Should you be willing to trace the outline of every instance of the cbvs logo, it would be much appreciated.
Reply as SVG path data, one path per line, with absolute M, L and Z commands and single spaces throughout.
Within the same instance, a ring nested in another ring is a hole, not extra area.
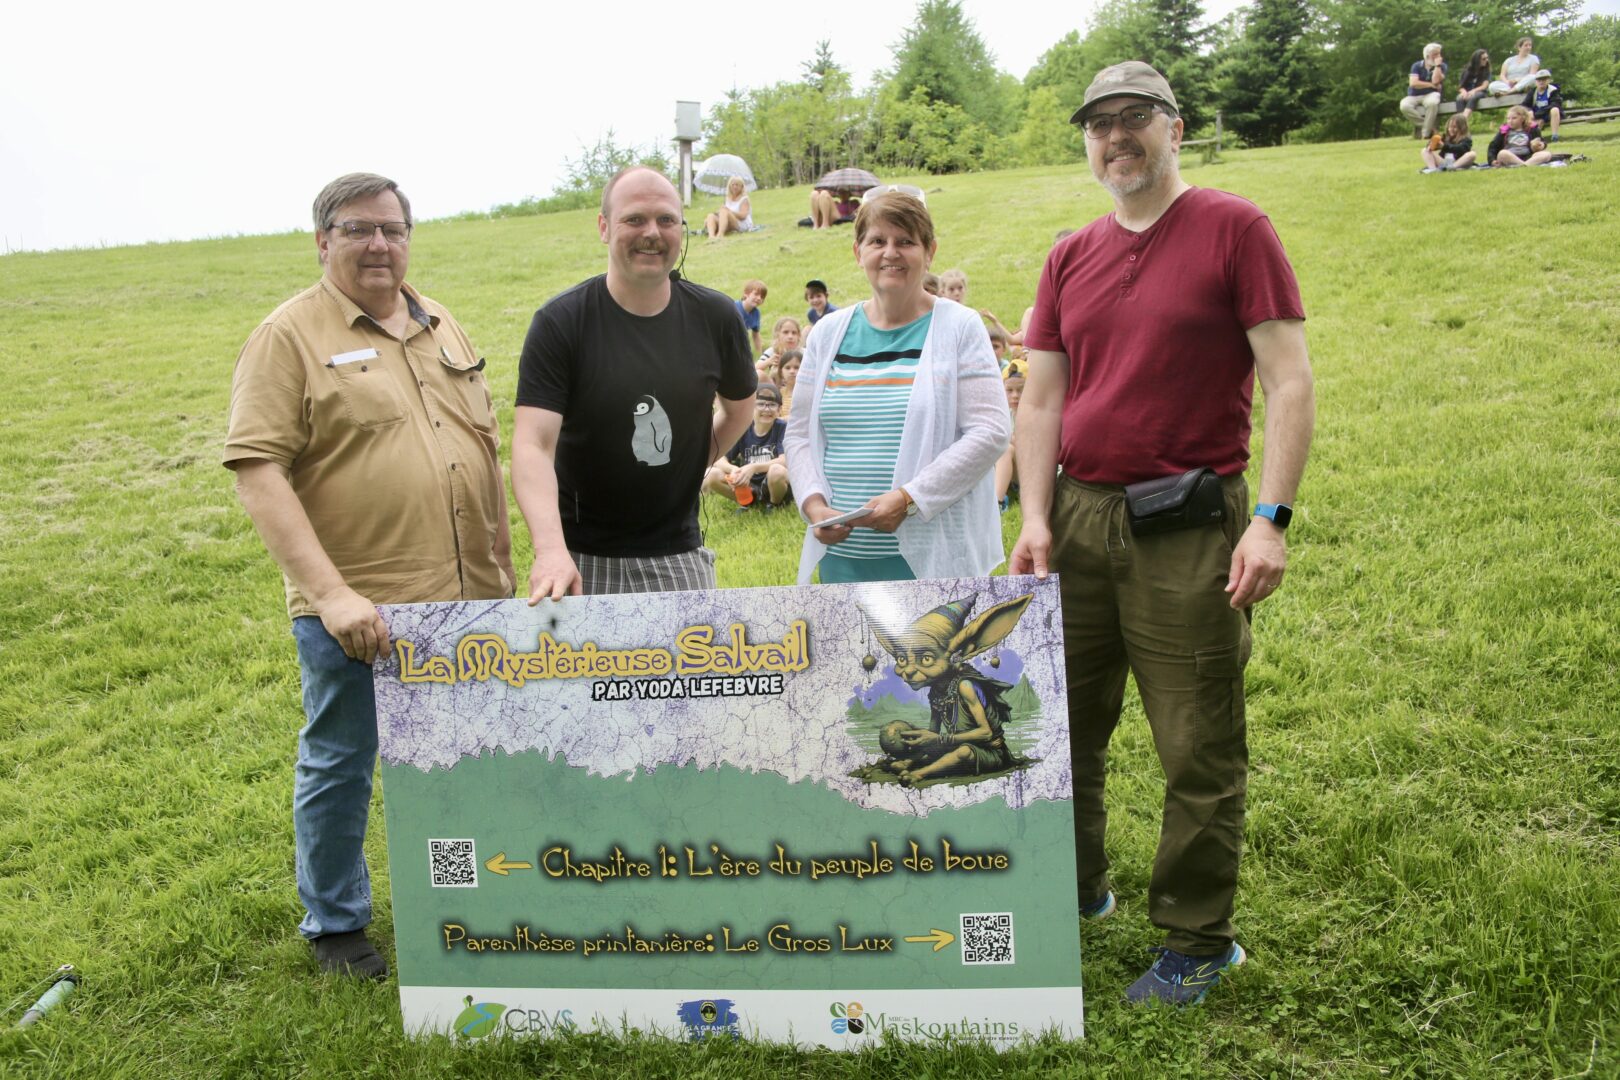
M 488 1002 L 474 1002 L 470 995 L 464 998 L 465 1007 L 455 1019 L 453 1029 L 458 1036 L 476 1039 L 493 1034 L 500 1026 L 513 1033 L 572 1032 L 576 1027 L 570 1008 L 552 1011 L 518 1008 L 510 1009 L 502 1003 Z
M 836 1034 L 862 1034 L 866 1026 L 863 1007 L 860 1002 L 835 1003 L 829 1008 L 832 1016 L 831 1029 Z
M 470 995 L 464 999 L 466 1006 L 454 1020 L 454 1029 L 457 1035 L 469 1038 L 481 1038 L 494 1032 L 506 1008 L 504 1004 L 489 1002 L 474 1003 Z

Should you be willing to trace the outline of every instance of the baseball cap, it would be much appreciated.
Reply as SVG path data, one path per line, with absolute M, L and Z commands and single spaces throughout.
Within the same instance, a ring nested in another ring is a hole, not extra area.
M 825 282 L 819 279 L 810 279 L 805 286 L 806 290 L 827 293 L 830 291 Z
M 1140 97 L 1163 104 L 1179 113 L 1179 106 L 1167 81 L 1156 69 L 1144 62 L 1132 60 L 1113 65 L 1098 72 L 1085 92 L 1082 104 L 1070 118 L 1070 124 L 1079 124 L 1088 109 L 1097 102 L 1118 97 Z

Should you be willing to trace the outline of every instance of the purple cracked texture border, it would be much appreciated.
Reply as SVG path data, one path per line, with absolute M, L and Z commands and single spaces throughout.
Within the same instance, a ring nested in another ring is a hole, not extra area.
M 531 608 L 522 599 L 383 607 L 393 638 L 412 641 L 418 658 L 454 655 L 457 643 L 471 633 L 499 633 L 513 652 L 533 651 L 543 630 L 575 648 L 590 640 L 602 649 L 675 648 L 675 636 L 686 626 L 744 624 L 750 643 L 780 640 L 797 618 L 809 626 L 811 667 L 785 676 L 781 695 L 592 702 L 590 678 L 542 680 L 517 688 L 498 680 L 444 684 L 401 682 L 398 650 L 375 670 L 380 752 L 386 764 L 428 770 L 453 768 L 466 757 L 539 753 L 600 776 L 628 781 L 663 766 L 709 769 L 726 765 L 824 785 L 859 806 L 915 816 L 1001 798 L 1016 809 L 1038 800 L 1067 800 L 1072 791 L 1057 580 L 1006 577 L 876 584 L 719 590 L 708 592 L 575 597 Z M 858 604 L 906 622 L 945 602 L 975 596 L 974 613 L 1031 592 L 1031 605 L 1001 647 L 1014 661 L 991 676 L 1015 676 L 1019 663 L 1042 705 L 1028 754 L 1039 761 L 1028 769 L 976 783 L 907 789 L 895 784 L 870 784 L 848 774 L 873 758 L 848 732 L 847 707 L 856 695 L 869 701 L 897 683 L 890 659 L 869 632 Z M 869 675 L 860 662 L 870 651 L 880 663 Z

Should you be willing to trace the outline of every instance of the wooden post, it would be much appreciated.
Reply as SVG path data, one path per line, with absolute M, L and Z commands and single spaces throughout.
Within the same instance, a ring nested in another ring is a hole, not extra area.
M 1215 132 L 1214 153 L 1217 158 L 1220 154 L 1223 129 L 1223 119 L 1222 112 L 1218 109 L 1215 120 Z
M 693 144 L 691 140 L 681 139 L 678 143 L 679 169 L 681 185 L 681 193 L 683 206 L 690 207 L 692 198 L 693 170 L 692 153 Z

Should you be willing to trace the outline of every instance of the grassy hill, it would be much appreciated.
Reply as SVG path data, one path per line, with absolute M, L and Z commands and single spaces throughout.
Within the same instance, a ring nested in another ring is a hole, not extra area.
M 318 274 L 308 233 L 0 258 L 6 422 L 0 457 L 0 998 L 9 1005 L 63 961 L 85 972 L 81 993 L 28 1034 L 0 1032 L 0 1074 L 23 1076 L 919 1076 L 924 1075 L 1611 1076 L 1620 1071 L 1620 558 L 1620 387 L 1618 125 L 1573 128 L 1562 146 L 1595 159 L 1567 169 L 1422 176 L 1412 139 L 1241 152 L 1187 177 L 1249 196 L 1270 212 L 1302 280 L 1320 405 L 1317 436 L 1291 536 L 1293 560 L 1286 586 L 1257 610 L 1249 712 L 1254 768 L 1237 927 L 1252 961 L 1200 1009 L 1178 1014 L 1125 1008 L 1121 993 L 1151 957 L 1144 893 L 1158 828 L 1161 776 L 1135 699 L 1115 741 L 1109 802 L 1121 914 L 1083 932 L 1088 1040 L 1016 1049 L 882 1047 L 854 1057 L 757 1045 L 686 1046 L 627 1037 L 453 1045 L 401 1037 L 395 988 L 319 980 L 297 935 L 289 802 L 298 706 L 297 670 L 275 571 L 217 465 L 232 363 L 245 334 L 273 307 Z M 423 224 L 413 241 L 413 282 L 452 309 L 484 352 L 508 433 L 517 354 L 534 307 L 606 263 L 590 213 Z M 1016 322 L 1054 232 L 1102 214 L 1107 199 L 1082 167 L 924 178 L 942 241 L 936 268 L 966 268 L 970 301 Z M 847 232 L 797 230 L 806 190 L 757 193 L 762 233 L 690 248 L 688 276 L 732 293 L 750 276 L 771 284 L 765 315 L 802 311 L 802 281 L 825 277 L 838 304 L 865 296 Z M 724 586 L 790 582 L 800 529 L 790 513 L 736 515 L 713 503 L 704 514 Z M 379 888 L 376 930 L 392 935 L 386 889 Z M 372 829 L 372 867 L 385 880 L 380 828 Z M 531 554 L 513 507 L 520 568 Z

